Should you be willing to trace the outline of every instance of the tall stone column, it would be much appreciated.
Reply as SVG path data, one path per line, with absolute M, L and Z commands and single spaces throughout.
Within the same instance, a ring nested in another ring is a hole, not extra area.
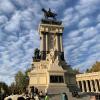
M 58 34 L 58 51 L 62 52 L 61 51 L 61 47 L 60 38 L 60 34 Z
M 89 92 L 89 89 L 88 80 L 85 81 L 86 85 L 86 91 Z
M 99 92 L 100 90 L 100 79 L 98 79 L 99 87 Z
M 92 80 L 90 80 L 90 84 L 91 92 L 94 92 Z
M 61 52 L 63 52 L 63 48 L 62 37 L 62 33 L 60 36 L 60 42 Z
M 46 50 L 45 49 L 45 36 L 43 32 L 42 34 L 42 51 Z
M 40 41 L 40 50 L 43 51 L 43 45 L 44 43 L 43 38 L 43 34 L 41 34 Z
M 49 51 L 48 46 L 48 34 L 46 34 L 46 51 Z
M 98 91 L 99 93 L 99 79 L 97 79 L 97 83 Z
M 99 92 L 98 85 L 96 80 L 94 80 L 96 92 Z
M 80 90 L 80 85 L 78 80 L 77 82 L 77 85 Z
M 45 60 L 46 56 L 46 37 L 44 33 L 42 33 L 41 36 L 41 45 L 40 49 L 41 53 L 41 59 L 44 60 Z
M 85 92 L 84 86 L 84 82 L 82 81 L 81 80 L 82 88 L 82 92 Z
M 46 32 L 43 36 L 44 42 L 44 51 L 46 51 Z
M 59 50 L 59 45 L 58 42 L 59 44 L 58 39 L 58 35 L 56 35 L 56 48 L 58 52 Z

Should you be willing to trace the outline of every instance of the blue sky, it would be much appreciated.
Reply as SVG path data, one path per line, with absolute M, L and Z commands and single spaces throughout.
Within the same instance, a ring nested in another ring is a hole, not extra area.
M 38 25 L 42 17 L 41 7 L 42 8 L 43 7 L 47 9 L 51 7 L 53 11 L 58 13 L 58 19 L 62 20 L 65 28 L 63 36 L 64 47 L 66 62 L 72 66 L 74 68 L 78 68 L 82 71 L 83 71 L 88 68 L 97 61 L 100 61 L 100 6 L 100 0 L 0 0 L 0 81 L 3 81 L 9 84 L 14 80 L 14 76 L 19 70 L 24 71 L 28 68 L 30 68 L 30 67 L 32 60 L 33 53 L 35 48 L 39 47 L 39 43 L 40 43 L 39 39 L 39 35 L 37 29 L 38 29 Z

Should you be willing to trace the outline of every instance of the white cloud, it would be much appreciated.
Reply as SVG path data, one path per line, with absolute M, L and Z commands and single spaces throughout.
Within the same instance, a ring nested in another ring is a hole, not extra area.
M 86 29 L 83 33 L 83 38 L 85 39 L 89 39 L 95 37 L 98 33 L 98 31 L 94 28 L 96 27 L 90 27 Z
M 86 18 L 82 19 L 79 23 L 79 27 L 86 27 L 90 25 L 91 23 L 91 19 L 89 18 Z
M 50 7 L 55 10 L 56 8 L 56 11 L 59 7 L 61 10 L 61 7 L 65 6 L 66 3 L 64 3 L 68 0 L 64 1 L 66 0 L 41 0 L 40 3 L 42 6 L 43 7 L 49 8 L 48 7 L 48 3 Z
M 64 18 L 62 18 L 62 22 L 63 21 L 65 27 L 72 26 L 70 25 L 75 25 L 76 22 L 79 21 L 79 15 L 71 11 L 70 13 L 68 8 L 68 11 L 65 10 L 64 13 Z M 68 12 L 68 13 L 67 14 L 67 12 Z
M 97 17 L 97 22 L 100 22 L 100 13 Z
M 9 19 L 5 16 L 4 15 L 0 16 L 0 25 L 1 25 L 5 24 L 8 20 Z
M 15 13 L 14 12 L 16 9 L 14 5 L 9 1 L 11 0 L 0 0 L 0 12 L 8 15 L 9 14 Z
M 33 6 L 35 4 L 35 0 L 34 1 L 32 0 L 11 0 L 11 2 L 15 5 L 17 9 L 22 10 L 27 9 L 29 7 Z
M 76 37 L 81 33 L 79 31 L 75 30 L 71 32 L 67 35 L 72 38 L 72 37 Z
M 5 27 L 5 31 L 8 32 L 16 32 L 20 31 L 20 18 L 21 20 L 20 12 L 16 12 L 12 17 L 11 20 L 6 23 Z
M 99 5 L 100 5 L 100 1 L 98 0 L 80 0 L 78 5 L 76 5 L 75 9 L 79 12 L 80 16 L 88 16 L 86 15 L 91 14 L 98 10 L 100 10 Z

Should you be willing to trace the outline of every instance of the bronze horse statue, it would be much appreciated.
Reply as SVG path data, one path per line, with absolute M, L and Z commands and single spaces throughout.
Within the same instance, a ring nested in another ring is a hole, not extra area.
M 43 8 L 42 9 L 42 10 L 44 13 L 45 18 L 48 19 L 48 17 L 52 17 L 50 18 L 56 19 L 57 14 L 52 12 L 51 11 L 50 7 L 48 11 Z

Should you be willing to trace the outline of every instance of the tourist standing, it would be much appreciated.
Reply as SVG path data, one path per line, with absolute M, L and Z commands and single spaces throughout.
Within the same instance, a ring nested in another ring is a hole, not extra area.
M 49 97 L 47 93 L 46 92 L 45 99 L 45 100 L 49 100 Z
M 0 100 L 4 100 L 5 96 L 5 92 L 3 88 L 1 88 L 0 92 L 1 90 L 0 96 Z
M 66 94 L 67 93 L 62 93 L 61 96 L 61 100 L 68 100 L 68 98 Z
M 35 100 L 40 100 L 38 95 L 36 94 L 34 97 Z
M 42 91 L 40 92 L 39 93 L 40 98 L 43 98 L 43 92 Z

